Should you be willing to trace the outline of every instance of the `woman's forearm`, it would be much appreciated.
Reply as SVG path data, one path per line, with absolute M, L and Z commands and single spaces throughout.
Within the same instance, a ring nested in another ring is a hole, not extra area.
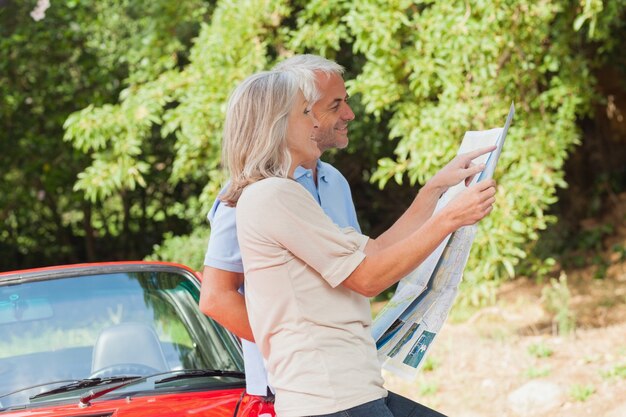
M 397 282 L 418 266 L 434 251 L 444 238 L 455 230 L 454 224 L 446 217 L 446 213 L 434 216 L 425 221 L 421 227 L 411 233 L 406 237 L 394 243 L 381 247 L 376 240 L 369 242 L 365 250 L 367 256 L 361 263 L 343 283 L 347 287 L 367 297 L 373 297 Z
M 345 286 L 366 296 L 375 296 L 398 281 L 421 264 L 438 246 L 446 236 L 463 226 L 474 224 L 483 218 L 491 211 L 495 198 L 495 181 L 487 180 L 474 185 L 468 188 L 446 205 L 444 209 L 429 218 L 417 229 L 410 231 L 407 236 L 392 242 L 387 241 L 382 243 L 377 239 L 369 241 L 365 249 L 366 257 L 361 263 L 343 282 Z

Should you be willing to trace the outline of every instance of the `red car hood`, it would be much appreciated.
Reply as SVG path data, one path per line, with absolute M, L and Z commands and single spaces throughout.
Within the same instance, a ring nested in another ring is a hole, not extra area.
M 246 395 L 242 398 L 243 389 L 230 389 L 211 391 L 182 393 L 159 395 L 135 396 L 125 399 L 108 400 L 104 399 L 95 399 L 90 406 L 82 408 L 78 406 L 78 402 L 69 404 L 32 408 L 25 410 L 0 412 L 1 417 L 53 417 L 141 417 L 162 416 L 233 417 L 239 401 L 243 400 L 238 409 L 237 417 L 256 417 L 264 406 L 260 398 Z

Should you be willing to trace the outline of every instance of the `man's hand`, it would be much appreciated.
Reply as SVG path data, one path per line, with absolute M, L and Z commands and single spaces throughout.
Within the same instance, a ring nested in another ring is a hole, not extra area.
M 472 161 L 480 156 L 496 149 L 496 146 L 490 146 L 484 148 L 458 155 L 433 176 L 428 182 L 430 186 L 439 190 L 441 195 L 449 188 L 459 183 L 464 180 L 466 186 L 470 184 L 474 176 L 480 172 L 485 168 L 484 164 L 475 165 Z

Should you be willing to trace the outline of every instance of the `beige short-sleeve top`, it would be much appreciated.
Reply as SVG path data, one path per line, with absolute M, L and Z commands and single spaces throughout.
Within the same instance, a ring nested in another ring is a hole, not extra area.
M 268 178 L 246 187 L 237 205 L 237 231 L 244 267 L 247 309 L 255 339 L 265 359 L 270 383 L 276 392 L 276 411 L 279 417 L 291 417 L 327 414 L 356 406 L 386 396 L 375 345 L 370 333 L 371 317 L 368 299 L 341 284 L 365 258 L 363 250 L 369 238 L 349 228 L 341 229 L 332 222 L 306 190 L 292 179 Z

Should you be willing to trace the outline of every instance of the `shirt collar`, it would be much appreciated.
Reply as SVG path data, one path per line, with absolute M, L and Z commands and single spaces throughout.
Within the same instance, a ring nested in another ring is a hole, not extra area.
M 320 160 L 318 160 L 317 163 L 317 167 L 318 179 L 320 179 L 324 181 L 326 183 L 328 183 L 328 181 L 326 177 L 326 169 L 324 165 L 322 164 Z
M 306 174 L 311 172 L 311 170 L 306 169 L 300 166 L 297 166 L 294 172 L 294 179 L 296 179 L 297 180 L 306 175 Z
M 328 181 L 326 177 L 326 171 L 320 160 L 318 159 L 316 164 L 317 172 L 318 179 L 320 179 L 327 183 Z M 312 173 L 310 169 L 306 169 L 300 166 L 297 166 L 294 172 L 294 179 L 298 180 L 300 178 L 308 173 Z

